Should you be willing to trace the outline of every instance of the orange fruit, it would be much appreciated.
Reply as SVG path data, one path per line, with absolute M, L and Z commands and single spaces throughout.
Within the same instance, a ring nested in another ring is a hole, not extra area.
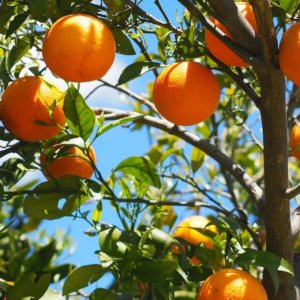
M 101 21 L 93 16 L 82 14 L 72 14 L 63 17 L 56 21 L 47 32 L 43 43 L 43 47 L 42 51 L 45 62 L 49 69 L 58 76 L 67 81 L 78 82 L 83 82 L 92 81 L 104 76 L 111 66 L 115 57 L 116 47 L 113 35 L 108 27 Z
M 213 33 L 207 29 L 205 29 L 205 39 L 207 47 L 212 54 L 221 61 L 225 64 L 230 66 L 245 67 L 249 65 L 228 47 L 217 37 Z M 250 24 L 255 31 L 257 32 L 258 29 L 254 13 L 250 4 L 246 2 L 236 2 L 238 9 Z M 223 25 L 216 19 L 211 17 L 211 21 L 213 22 L 215 26 L 225 33 L 229 38 L 233 39 L 224 25 Z
M 236 269 L 222 269 L 213 274 L 207 278 L 201 287 L 197 295 L 196 300 L 263 300 L 267 300 L 267 294 L 262 284 L 257 279 L 247 272 L 242 270 Z
M 193 228 L 205 229 L 209 230 L 215 233 L 218 233 L 217 226 L 213 225 L 206 226 L 211 221 L 207 218 L 202 216 L 194 215 L 196 216 L 191 216 L 183 220 L 177 227 L 173 235 L 176 238 L 180 238 L 184 240 L 193 245 L 198 245 L 203 243 L 205 247 L 209 249 L 213 249 L 214 245 L 211 239 Z M 200 262 L 196 257 L 192 257 L 191 260 L 194 264 L 199 264 Z M 174 253 L 178 252 L 177 248 Z
M 300 160 L 300 126 L 297 124 L 295 124 L 292 129 L 291 131 L 290 138 L 290 142 L 289 142 L 291 150 L 291 154 L 299 160 Z
M 154 103 L 158 111 L 164 118 L 177 125 L 194 125 L 208 119 L 218 107 L 220 96 L 220 89 L 218 81 L 209 69 L 196 62 L 178 62 L 168 66 L 160 73 L 155 82 L 153 89 L 153 95 Z
M 300 86 L 300 54 L 299 56 L 300 50 L 300 22 L 297 22 L 291 26 L 283 35 L 282 39 L 280 43 L 279 52 L 279 61 L 280 67 L 282 71 L 286 76 L 289 80 L 293 81 L 296 85 Z
M 78 147 L 73 146 L 65 151 L 62 156 L 59 156 L 57 152 L 61 149 L 62 146 L 57 146 L 52 149 L 47 155 L 47 158 L 44 152 L 42 152 L 41 157 L 41 163 L 44 174 L 49 179 L 53 178 L 57 179 L 63 176 L 68 175 L 72 175 L 77 176 L 88 179 L 93 175 L 94 170 L 92 166 L 88 156 L 84 154 L 82 150 Z M 95 152 L 91 146 L 89 149 L 89 153 L 94 165 L 96 160 Z
M 65 116 L 63 110 L 64 93 L 59 90 L 54 86 L 37 77 L 31 76 L 27 76 L 15 80 L 7 87 L 2 96 L 1 107 L 1 117 L 4 127 L 18 138 L 27 141 L 38 141 L 48 139 L 58 134 L 65 123 Z

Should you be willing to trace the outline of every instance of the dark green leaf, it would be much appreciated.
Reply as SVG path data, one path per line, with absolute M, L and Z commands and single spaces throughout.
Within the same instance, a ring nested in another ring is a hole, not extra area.
M 13 300 L 18 300 L 22 299 L 26 297 L 33 297 L 36 299 L 40 299 L 46 291 L 49 285 L 51 280 L 51 276 L 48 274 L 46 274 L 39 276 L 34 273 L 28 273 L 18 280 L 15 284 L 9 291 L 8 295 L 8 299 Z
M 130 40 L 122 30 L 114 30 L 112 31 L 115 39 L 116 45 L 116 52 L 120 54 L 127 55 L 135 55 L 136 53 L 132 45 Z
M 96 281 L 103 276 L 106 271 L 107 270 L 100 265 L 94 264 L 93 264 L 91 265 L 87 265 L 80 267 L 76 269 L 67 277 L 65 282 L 63 286 L 63 295 L 66 295 L 70 293 L 78 290 L 87 286 L 92 283 Z
M 77 91 L 73 84 L 68 90 L 65 98 L 63 107 L 67 120 L 67 122 L 73 134 L 81 137 L 85 141 L 88 139 L 92 132 L 95 124 L 95 114 L 91 108 L 87 105 L 83 98 L 80 94 L 78 90 Z
M 102 288 L 97 288 L 99 289 L 94 290 L 92 294 L 90 295 L 89 299 L 92 300 L 115 300 L 115 298 L 114 294 L 110 291 Z
M 156 62 L 136 62 L 126 67 L 123 71 L 118 81 L 118 85 L 120 85 L 128 82 L 142 75 L 151 70 L 161 67 L 161 64 Z
M 46 14 L 46 1 L 34 0 L 26 0 L 28 6 L 31 14 L 34 19 L 41 22 L 46 22 L 48 18 Z
M 143 157 L 134 156 L 126 159 L 121 162 L 114 170 L 114 172 L 121 172 L 126 175 L 130 175 L 134 177 L 138 181 L 144 184 L 146 184 L 154 186 L 159 188 L 161 185 L 160 178 L 153 163 L 149 160 Z
M 29 12 L 25 12 L 17 15 L 15 17 L 10 23 L 7 31 L 6 34 L 5 38 L 7 38 L 12 34 L 24 23 L 27 18 L 29 14 Z
M 144 282 L 148 282 L 155 283 L 163 281 L 171 277 L 174 273 L 178 265 L 178 263 L 174 261 L 159 259 L 161 260 L 151 261 L 143 261 L 137 262 L 133 271 L 133 272 L 138 278 Z
M 117 13 L 121 11 L 125 8 L 125 5 L 123 0 L 104 0 L 104 2 L 107 7 L 109 12 L 113 14 Z
M 29 51 L 30 47 L 30 45 L 28 41 L 22 40 L 18 40 L 18 41 L 14 47 L 11 50 L 8 55 L 7 64 L 7 71 L 9 72 L 12 67 Z

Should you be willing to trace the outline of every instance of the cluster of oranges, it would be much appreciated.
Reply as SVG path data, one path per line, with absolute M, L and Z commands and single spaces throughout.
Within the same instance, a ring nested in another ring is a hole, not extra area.
M 66 81 L 79 82 L 93 81 L 103 76 L 110 68 L 114 60 L 116 49 L 114 38 L 109 28 L 100 20 L 91 16 L 82 14 L 73 14 L 61 18 L 53 24 L 47 32 L 43 42 L 43 57 L 46 64 L 53 73 Z M 63 108 L 65 94 L 52 84 L 48 83 L 42 78 L 31 76 L 26 76 L 16 80 L 4 91 L 0 105 L 0 116 L 4 126 L 19 139 L 26 141 L 42 141 L 51 139 L 64 129 L 66 121 Z M 90 178 L 93 173 L 93 166 L 96 160 L 94 151 L 91 146 L 88 151 L 83 151 L 77 146 L 65 147 L 65 152 L 63 145 L 57 145 L 52 149 L 48 146 L 41 152 L 41 165 L 47 178 L 58 178 L 64 175 L 75 175 L 85 178 Z M 56 144 L 53 140 L 49 145 Z
M 196 300 L 215 300 L 219 299 L 226 300 L 230 300 L 234 299 L 239 300 L 251 300 L 255 299 L 262 300 L 267 300 L 267 293 L 259 280 L 247 272 L 239 269 L 226 268 L 217 271 L 207 278 L 201 286 L 197 295 Z M 183 220 L 177 227 L 173 235 L 174 237 L 179 238 L 191 244 L 196 246 L 201 244 L 208 249 L 214 249 L 214 242 L 207 236 L 201 233 L 198 229 L 205 229 L 210 231 L 213 233 L 218 234 L 218 230 L 216 226 L 210 223 L 209 219 L 202 216 L 194 215 Z M 191 257 L 192 264 L 198 264 L 201 262 L 195 257 Z M 178 253 L 177 248 L 174 252 L 174 254 Z

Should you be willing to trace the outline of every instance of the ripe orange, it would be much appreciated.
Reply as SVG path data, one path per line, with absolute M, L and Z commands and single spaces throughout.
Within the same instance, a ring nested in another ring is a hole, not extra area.
M 56 21 L 47 32 L 43 44 L 43 56 L 46 64 L 52 72 L 66 81 L 79 82 L 83 82 L 92 81 L 104 76 L 111 66 L 114 60 L 116 49 L 115 41 L 113 35 L 108 27 L 103 22 L 96 18 L 89 15 L 81 14 L 72 14 L 63 17 Z
M 1 107 L 1 117 L 4 127 L 18 138 L 27 141 L 36 141 L 48 139 L 56 135 L 61 131 L 60 127 L 64 127 L 65 122 L 65 118 L 62 106 L 63 106 L 64 94 L 54 86 L 44 81 L 40 78 L 32 76 L 27 76 L 22 78 L 17 79 L 10 84 L 4 92 L 2 96 Z
M 263 300 L 267 300 L 267 294 L 264 288 L 260 282 L 254 277 L 247 272 L 242 270 L 236 269 L 222 269 L 213 274 L 207 278 L 201 287 L 199 291 L 196 299 L 199 300 Z
M 180 238 L 186 241 L 191 244 L 196 245 L 203 243 L 207 249 L 211 249 L 214 247 L 213 243 L 210 238 L 201 233 L 194 228 L 204 229 L 204 228 L 209 230 L 215 233 L 218 233 L 217 227 L 214 225 L 205 226 L 211 221 L 207 218 L 202 216 L 194 215 L 196 216 L 191 216 L 182 221 L 177 227 L 173 235 L 175 237 Z M 198 264 L 201 262 L 195 257 L 190 258 L 194 264 Z M 173 253 L 178 253 L 177 248 Z
M 299 52 L 300 54 L 300 22 L 297 22 L 290 27 L 283 35 L 280 45 L 279 52 L 279 61 L 280 67 L 282 71 L 286 76 L 289 80 L 293 81 L 296 85 L 300 86 L 300 57 Z
M 73 175 L 88 179 L 93 175 L 94 170 L 92 166 L 88 156 L 84 154 L 80 148 L 75 146 L 70 148 L 61 156 L 57 155 L 57 151 L 62 147 L 54 147 L 52 151 L 46 156 L 44 152 L 41 155 L 41 163 L 43 171 L 47 178 L 51 179 L 52 178 L 56 179 L 66 175 Z M 94 164 L 95 164 L 96 160 L 95 152 L 91 146 L 89 149 L 89 154 Z
M 241 67 L 245 67 L 249 65 L 228 47 L 218 38 L 211 32 L 207 29 L 205 29 L 205 36 L 206 44 L 211 53 L 222 62 L 227 65 Z M 236 2 L 238 9 L 250 24 L 256 32 L 257 30 L 257 25 L 254 13 L 250 4 L 246 2 Z M 211 18 L 211 20 L 217 28 L 224 32 L 227 36 L 233 40 L 231 36 L 225 26 L 221 24 L 217 19 Z
M 217 80 L 210 70 L 198 63 L 194 62 L 178 62 L 166 67 L 160 74 L 156 80 L 153 89 L 153 95 L 154 103 L 158 111 L 164 118 L 177 125 L 194 125 L 208 119 L 218 107 L 220 96 L 220 88 Z
M 292 129 L 291 132 L 290 138 L 290 142 L 289 142 L 291 150 L 291 154 L 299 160 L 300 160 L 300 126 L 297 124 L 295 124 Z

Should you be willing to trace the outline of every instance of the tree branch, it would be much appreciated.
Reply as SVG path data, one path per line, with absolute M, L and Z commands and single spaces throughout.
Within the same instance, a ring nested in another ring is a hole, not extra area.
M 220 30 L 206 17 L 202 13 L 190 0 L 178 0 L 183 6 L 187 8 L 190 13 L 194 16 L 209 30 L 214 34 L 231 49 L 246 61 L 253 65 L 257 65 L 258 68 L 261 64 L 260 55 L 260 46 L 257 34 L 254 31 L 248 22 L 238 10 L 233 0 L 222 1 L 216 0 L 207 0 L 213 8 L 219 18 L 221 23 L 225 25 L 231 35 L 235 37 L 236 43 L 228 37 Z
M 286 190 L 285 195 L 286 198 L 289 199 L 295 198 L 296 196 L 300 194 L 300 183 L 295 186 Z
M 103 113 L 110 114 L 110 119 L 117 119 L 128 116 L 141 116 L 134 122 L 141 122 L 146 125 L 154 127 L 164 131 L 168 133 L 179 137 L 188 143 L 203 151 L 204 152 L 215 160 L 222 165 L 222 167 L 232 175 L 241 185 L 247 192 L 251 197 L 260 211 L 262 210 L 263 204 L 263 191 L 243 169 L 235 162 L 229 157 L 223 153 L 217 148 L 206 140 L 201 139 L 195 134 L 184 129 L 186 128 L 176 126 L 168 121 L 153 117 L 137 113 L 101 107 L 102 108 L 93 108 L 97 116 Z

